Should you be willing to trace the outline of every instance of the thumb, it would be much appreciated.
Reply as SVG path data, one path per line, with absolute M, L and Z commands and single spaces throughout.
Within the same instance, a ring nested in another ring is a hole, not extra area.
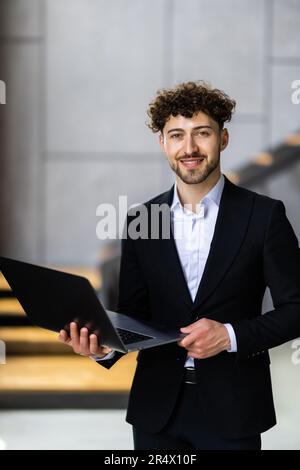
M 194 322 L 191 324 L 184 327 L 180 328 L 181 331 L 185 333 L 188 333 L 192 331 L 197 327 L 199 326 L 199 320 L 195 321 L 197 322 Z
M 184 333 L 188 333 L 192 331 L 193 329 L 193 324 L 189 325 L 185 327 L 180 328 L 180 330 Z

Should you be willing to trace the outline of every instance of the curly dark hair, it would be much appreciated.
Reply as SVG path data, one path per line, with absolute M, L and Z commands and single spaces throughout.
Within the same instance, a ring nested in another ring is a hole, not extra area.
M 221 90 L 214 88 L 207 82 L 201 80 L 197 81 L 190 81 L 179 84 L 172 88 L 158 90 L 155 98 L 150 103 L 147 113 L 151 121 L 147 123 L 148 127 L 155 133 L 163 130 L 164 126 L 171 116 L 181 115 L 187 118 L 191 118 L 196 113 L 200 111 L 204 112 L 217 122 L 222 130 L 225 122 L 230 121 L 236 102 Z

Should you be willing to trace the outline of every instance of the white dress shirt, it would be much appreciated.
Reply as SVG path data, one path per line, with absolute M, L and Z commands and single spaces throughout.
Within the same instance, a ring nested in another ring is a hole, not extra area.
M 176 182 L 175 182 L 173 201 L 171 205 L 171 225 L 178 254 L 192 300 L 194 301 L 203 274 L 215 228 L 222 193 L 224 186 L 224 177 L 223 173 L 215 185 L 204 198 L 197 203 L 197 209 L 195 214 L 188 205 L 183 207 L 179 199 Z M 232 325 L 227 323 L 225 326 L 229 334 L 231 345 L 227 352 L 235 352 L 237 349 L 236 338 Z M 185 367 L 194 367 L 194 358 L 187 358 Z
M 194 301 L 203 274 L 215 228 L 222 193 L 224 186 L 224 177 L 223 173 L 216 184 L 202 200 L 197 203 L 197 213 L 192 212 L 191 208 L 187 206 L 183 207 L 179 199 L 176 182 L 175 183 L 173 199 L 171 206 L 171 226 L 177 250 L 181 264 L 192 300 Z M 225 326 L 229 335 L 231 345 L 227 352 L 236 352 L 237 346 L 235 334 L 232 325 L 226 322 Z M 185 367 L 194 367 L 194 358 L 186 358 Z M 101 359 L 104 360 L 112 358 L 114 350 Z M 97 359 L 93 355 L 92 358 Z

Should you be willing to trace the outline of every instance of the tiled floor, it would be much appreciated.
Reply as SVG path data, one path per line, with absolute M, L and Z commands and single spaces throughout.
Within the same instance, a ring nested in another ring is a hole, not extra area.
M 0 413 L 0 437 L 5 441 L 7 449 L 32 449 L 36 450 L 41 449 L 120 449 L 124 450 L 133 448 L 131 432 L 131 426 L 125 422 L 125 411 L 115 410 L 71 410 L 43 411 L 35 410 L 31 411 L 6 411 Z
M 299 429 L 300 415 L 300 340 L 298 339 L 277 348 L 271 350 L 271 368 L 274 398 L 277 417 L 277 425 L 262 436 L 264 449 L 274 449 L 278 450 L 283 449 L 295 449 L 300 450 L 300 433 Z
M 125 450 L 133 448 L 131 426 L 125 422 L 125 410 L 68 410 L 64 411 L 58 410 L 53 411 L 36 410 L 32 411 L 0 411 L 0 448 L 17 449 L 101 449 L 112 450 L 116 449 Z M 278 425 L 269 431 L 263 434 L 263 449 L 300 449 L 300 434 L 298 426 L 300 419 L 300 354 L 296 354 L 296 350 L 291 347 L 292 342 L 271 352 L 274 397 L 277 411 Z M 292 353 L 299 360 L 299 364 L 292 362 Z

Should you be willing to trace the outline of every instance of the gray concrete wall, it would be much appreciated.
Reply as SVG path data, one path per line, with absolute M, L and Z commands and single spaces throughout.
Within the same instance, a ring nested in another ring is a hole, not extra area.
M 2 251 L 12 256 L 52 263 L 91 264 L 96 263 L 102 243 L 96 238 L 96 206 L 102 202 L 116 203 L 119 195 L 127 195 L 129 203 L 142 201 L 169 188 L 173 181 L 173 175 L 159 150 L 157 138 L 145 125 L 147 105 L 157 89 L 188 79 L 205 79 L 232 95 L 238 102 L 236 114 L 229 128 L 231 134 L 230 147 L 222 154 L 223 172 L 235 169 L 265 147 L 279 141 L 289 133 L 300 127 L 300 107 L 291 103 L 291 81 L 300 78 L 300 2 L 295 0 L 191 0 L 184 2 L 177 0 L 58 0 L 0 0 L 0 15 L 5 21 L 0 34 L 0 79 L 6 80 L 8 89 L 7 104 L 0 106 L 0 119 L 3 136 L 1 147 L 3 163 L 0 205 L 1 211 Z M 293 174 L 283 176 L 262 190 L 271 195 L 286 199 L 296 221 L 295 202 L 286 197 L 292 178 L 299 196 L 299 180 Z
M 42 158 L 41 131 L 40 120 L 42 112 L 40 106 L 42 96 L 41 89 L 42 76 L 41 55 L 41 45 L 43 41 L 42 16 L 41 6 L 38 0 L 0 0 L 0 9 L 1 26 L 0 35 L 0 79 L 6 82 L 6 105 L 0 105 L 0 146 L 1 164 L 0 187 L 1 247 L 2 253 L 16 257 L 34 259 L 38 256 L 39 236 L 39 217 L 40 211 L 39 200 L 42 190 L 40 186 L 41 180 L 40 163 Z

